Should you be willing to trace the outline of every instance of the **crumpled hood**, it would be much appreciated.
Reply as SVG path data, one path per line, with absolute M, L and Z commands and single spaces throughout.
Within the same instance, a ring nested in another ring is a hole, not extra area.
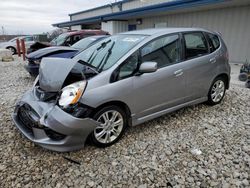
M 50 55 L 52 53 L 59 51 L 66 51 L 64 52 L 71 51 L 76 51 L 78 50 L 71 47 L 55 46 L 53 47 L 48 47 L 40 49 L 27 55 L 27 58 L 30 59 L 34 60 L 35 59 L 41 59 L 43 57 Z
M 48 92 L 56 92 L 60 91 L 63 85 L 65 80 L 69 73 L 76 63 L 75 61 L 71 59 L 61 58 L 43 58 L 40 65 L 39 72 L 39 84 L 41 89 Z

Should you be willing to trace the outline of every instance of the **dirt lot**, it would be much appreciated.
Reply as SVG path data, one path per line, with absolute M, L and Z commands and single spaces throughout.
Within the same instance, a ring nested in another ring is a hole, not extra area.
M 89 144 L 83 149 L 77 152 L 65 153 L 52 152 L 35 145 L 22 136 L 15 127 L 11 119 L 11 114 L 16 101 L 25 91 L 31 87 L 33 81 L 23 68 L 23 64 L 15 62 L 0 62 L 0 92 L 1 96 L 0 113 L 0 187 L 79 187 L 79 184 L 83 187 L 138 187 L 142 188 L 149 187 L 232 187 L 249 187 L 250 177 L 250 90 L 242 87 L 237 84 L 232 84 L 230 89 L 221 105 L 211 107 L 204 105 L 189 107 L 135 127 L 129 128 L 120 142 L 108 148 L 102 149 L 94 147 Z M 68 157 L 80 163 L 80 165 L 70 162 L 62 157 Z

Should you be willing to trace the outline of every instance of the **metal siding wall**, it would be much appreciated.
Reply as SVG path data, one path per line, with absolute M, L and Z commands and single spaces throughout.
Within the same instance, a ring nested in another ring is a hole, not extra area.
M 224 40 L 227 45 L 231 62 L 245 62 L 247 58 L 249 62 L 250 60 L 250 24 L 250 6 L 246 6 L 242 7 L 236 7 L 219 9 L 187 13 L 181 13 L 168 15 L 164 15 L 150 18 L 143 18 L 143 25 L 138 25 L 138 29 L 150 28 L 154 27 L 154 23 L 167 22 L 167 27 L 200 27 L 221 33 Z
M 106 22 L 102 22 L 101 27 L 102 27 L 101 29 L 105 31 L 110 32 L 108 33 L 112 35 L 114 34 L 126 31 L 128 30 L 128 22 L 126 21 L 110 21 Z
M 85 19 L 86 18 L 97 16 L 111 13 L 118 12 L 120 11 L 117 5 L 113 6 L 113 9 L 110 8 L 112 7 L 106 7 L 95 10 L 77 14 L 76 15 L 72 15 L 71 18 L 73 20 Z M 122 7 L 123 11 L 126 10 L 133 9 L 146 6 L 162 3 L 166 2 L 175 1 L 177 0 L 153 0 L 155 1 L 149 0 L 145 0 L 143 1 L 139 0 L 135 0 L 133 1 L 122 3 Z
M 112 13 L 111 8 L 109 7 L 105 7 L 107 8 L 103 8 L 93 11 L 91 11 L 83 13 L 77 14 L 78 15 L 73 15 L 71 16 L 73 21 L 76 20 L 88 18 L 93 17 L 100 15 L 102 15 Z
M 128 22 L 126 21 L 113 21 L 114 25 L 114 34 L 127 31 L 128 29 Z
M 175 0 L 153 0 L 155 1 L 149 0 L 135 0 L 130 2 L 124 3 L 123 4 L 123 10 L 129 10 L 131 9 L 143 7 L 157 4 L 162 3 L 173 1 L 177 1 Z
M 77 25 L 75 26 L 71 26 L 71 30 L 81 30 L 81 25 Z
M 101 28 L 103 31 L 110 32 L 108 33 L 112 35 L 113 33 L 113 23 L 111 22 L 102 22 L 101 24 Z

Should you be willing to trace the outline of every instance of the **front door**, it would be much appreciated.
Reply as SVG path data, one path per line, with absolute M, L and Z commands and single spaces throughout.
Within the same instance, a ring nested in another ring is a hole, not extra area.
M 181 49 L 180 38 L 178 34 L 174 34 L 161 37 L 154 40 L 145 45 L 140 51 L 142 63 L 147 62 L 156 62 L 158 65 L 158 70 L 153 73 L 147 73 L 137 76 L 133 76 L 133 82 L 134 100 L 137 118 L 141 118 L 181 104 L 184 100 L 186 93 L 186 85 L 185 81 L 186 76 L 184 68 L 182 63 L 180 62 L 181 58 L 180 59 Z

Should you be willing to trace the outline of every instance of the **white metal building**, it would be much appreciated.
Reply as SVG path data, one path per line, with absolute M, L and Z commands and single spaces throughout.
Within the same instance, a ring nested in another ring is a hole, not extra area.
M 70 14 L 70 21 L 53 24 L 53 26 L 60 27 L 67 27 L 73 30 L 88 29 L 101 29 L 107 31 L 111 34 L 132 30 L 148 28 L 171 27 L 200 27 L 219 32 L 221 33 L 228 47 L 231 62 L 242 63 L 248 60 L 250 63 L 250 0 L 124 0 L 118 2 L 92 9 Z

